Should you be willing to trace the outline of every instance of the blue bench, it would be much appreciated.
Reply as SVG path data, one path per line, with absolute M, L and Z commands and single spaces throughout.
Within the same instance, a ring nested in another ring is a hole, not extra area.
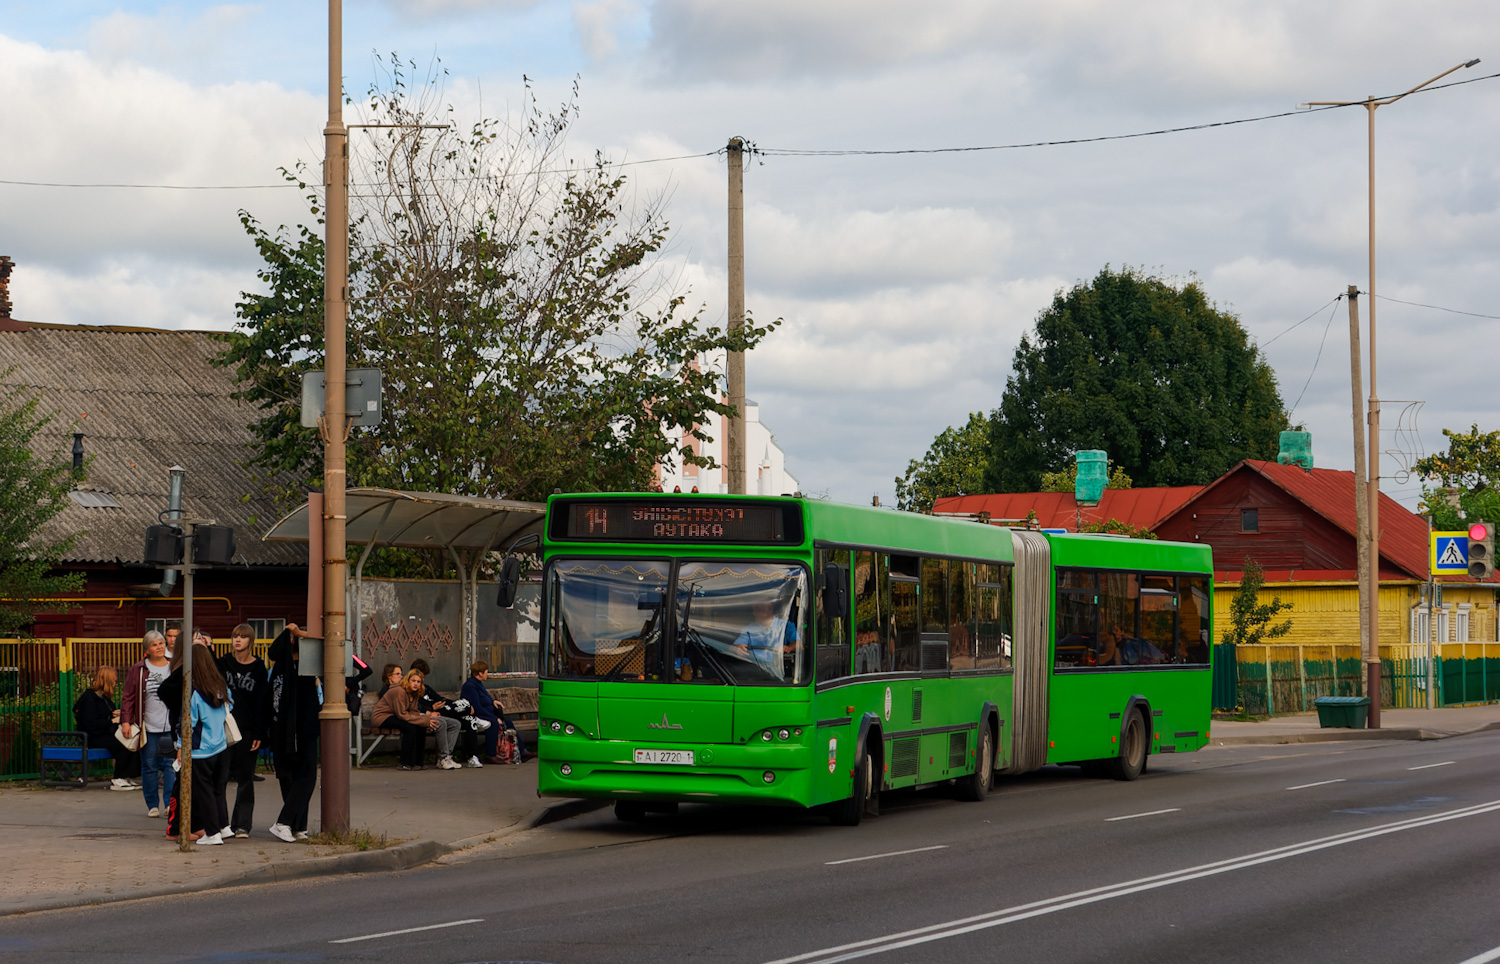
M 89 748 L 87 734 L 80 731 L 44 731 L 41 735 L 41 752 L 40 781 L 43 786 L 78 788 L 87 788 L 89 769 L 94 763 L 113 760 L 110 750 L 103 748 Z

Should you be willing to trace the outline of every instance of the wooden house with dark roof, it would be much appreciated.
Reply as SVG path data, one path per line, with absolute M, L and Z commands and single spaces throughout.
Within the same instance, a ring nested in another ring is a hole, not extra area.
M 195 621 L 207 632 L 222 638 L 239 622 L 251 622 L 261 632 L 279 631 L 281 622 L 305 618 L 307 591 L 306 547 L 261 541 L 262 534 L 281 515 L 245 462 L 251 457 L 253 408 L 230 397 L 235 387 L 231 372 L 210 362 L 221 346 L 212 333 L 123 327 L 30 323 L 9 318 L 8 299 L 0 319 L 0 392 L 32 391 L 56 417 L 40 442 L 65 459 L 79 433 L 87 471 L 62 512 L 49 525 L 47 535 L 78 534 L 65 569 L 87 573 L 87 585 L 74 609 L 39 616 L 31 631 L 39 637 L 135 637 L 183 614 L 180 584 L 165 598 L 159 592 L 163 572 L 143 563 L 145 534 L 167 505 L 170 466 L 185 467 L 184 509 L 191 517 L 212 519 L 236 530 L 236 555 L 230 568 L 202 570 L 195 574 Z

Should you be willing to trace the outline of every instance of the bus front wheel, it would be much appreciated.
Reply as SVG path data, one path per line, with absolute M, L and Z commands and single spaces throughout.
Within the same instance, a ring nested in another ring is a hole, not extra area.
M 958 793 L 961 799 L 975 802 L 984 801 L 993 780 L 993 765 L 994 755 L 993 738 L 987 723 L 980 726 L 975 772 L 958 780 Z
M 870 792 L 872 777 L 872 758 L 866 750 L 861 749 L 856 761 L 852 791 L 847 799 L 830 804 L 830 819 L 833 824 L 839 826 L 856 826 L 860 823 Z
M 1139 712 L 1133 712 L 1126 724 L 1121 736 L 1119 753 L 1108 765 L 1109 775 L 1118 780 L 1131 781 L 1139 777 L 1145 768 L 1147 752 L 1147 740 L 1145 724 Z

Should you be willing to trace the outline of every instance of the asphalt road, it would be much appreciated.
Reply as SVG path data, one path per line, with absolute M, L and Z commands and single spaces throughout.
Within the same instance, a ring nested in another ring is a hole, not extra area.
M 0 961 L 178 961 L 645 962 L 689 960 L 763 962 L 901 961 L 1214 962 L 1338 961 L 1469 964 L 1500 959 L 1500 732 L 1443 741 L 1214 748 L 1190 755 L 1157 757 L 1143 779 L 1126 785 L 1056 768 L 1009 780 L 980 805 L 930 790 L 887 798 L 883 815 L 856 828 L 834 828 L 815 815 L 692 807 L 639 828 L 621 825 L 605 810 L 509 838 L 413 872 L 260 886 L 0 920 Z

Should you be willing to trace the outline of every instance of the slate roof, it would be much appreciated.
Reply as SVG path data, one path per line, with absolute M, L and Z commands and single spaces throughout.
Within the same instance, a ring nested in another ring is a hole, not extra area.
M 987 512 L 994 521 L 1023 519 L 1034 509 L 1040 527 L 1078 531 L 1079 525 L 1115 519 L 1128 525 L 1151 529 L 1160 521 L 1173 513 L 1202 489 L 1198 486 L 1106 489 L 1098 506 L 1079 506 L 1072 492 L 1010 493 L 946 497 L 935 500 L 934 513 L 976 514 Z
M 57 416 L 42 444 L 65 460 L 70 459 L 74 431 L 84 432 L 85 457 L 91 460 L 83 489 L 107 493 L 120 507 L 86 507 L 72 502 L 50 523 L 46 534 L 81 532 L 67 562 L 141 563 L 145 532 L 167 505 L 168 468 L 178 463 L 186 469 L 184 507 L 191 516 L 211 518 L 236 529 L 236 561 L 253 566 L 306 566 L 306 547 L 261 541 L 261 536 L 282 514 L 244 464 L 251 455 L 253 407 L 230 398 L 235 386 L 230 370 L 212 366 L 210 360 L 222 347 L 210 332 L 12 322 L 0 329 L 0 391 L 10 398 L 18 388 L 32 388 Z

